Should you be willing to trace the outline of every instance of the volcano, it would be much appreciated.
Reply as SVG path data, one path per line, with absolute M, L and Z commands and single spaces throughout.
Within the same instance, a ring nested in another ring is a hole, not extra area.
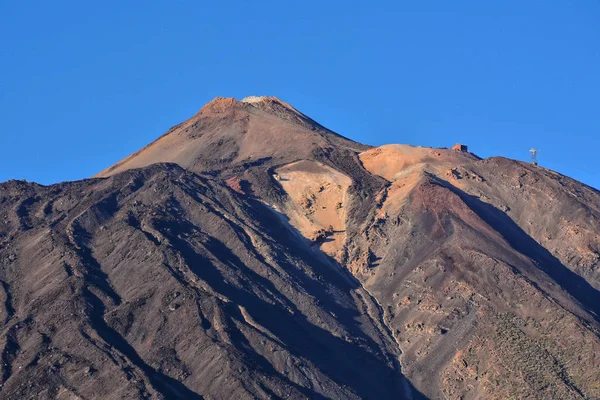
M 600 399 L 600 191 L 551 170 L 502 157 L 481 158 L 467 151 L 393 144 L 377 147 L 357 143 L 329 130 L 279 98 L 254 96 L 242 100 L 219 97 L 148 145 L 89 179 L 46 186 L 14 180 L 0 184 L 0 317 L 2 321 L 0 377 L 1 398 L 72 399 L 260 399 L 278 398 L 355 399 Z

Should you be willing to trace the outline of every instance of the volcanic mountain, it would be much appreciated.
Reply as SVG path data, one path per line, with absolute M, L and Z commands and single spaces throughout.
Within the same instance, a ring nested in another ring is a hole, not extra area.
M 329 130 L 275 97 L 217 98 L 152 143 L 90 179 L 47 186 L 19 181 L 0 183 L 0 311 L 2 320 L 0 378 L 1 398 L 78 399 L 243 399 L 247 398 L 418 399 L 600 399 L 600 191 L 544 168 L 500 157 L 482 159 L 468 152 L 393 144 L 377 148 L 356 143 Z

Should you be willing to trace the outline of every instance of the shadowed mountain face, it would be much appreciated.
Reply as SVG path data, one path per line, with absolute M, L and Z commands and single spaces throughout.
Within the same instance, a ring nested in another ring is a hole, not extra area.
M 47 186 L 15 181 L 0 184 L 0 238 L 1 398 L 83 399 L 193 398 L 476 399 L 600 399 L 600 192 L 544 168 L 501 158 L 481 159 L 467 152 L 396 145 L 373 148 L 350 141 L 330 131 L 284 102 L 273 97 L 252 97 L 242 100 L 217 98 L 154 142 L 89 180 Z

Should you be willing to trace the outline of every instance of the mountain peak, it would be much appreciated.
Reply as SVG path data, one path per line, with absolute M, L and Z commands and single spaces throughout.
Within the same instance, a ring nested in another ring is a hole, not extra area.
M 175 126 L 155 141 L 96 175 L 99 177 L 108 176 L 128 169 L 144 167 L 154 163 L 163 162 L 175 163 L 194 172 L 215 171 L 227 171 L 234 166 L 252 159 L 263 158 L 290 162 L 299 158 L 313 159 L 312 153 L 321 148 L 329 148 L 333 145 L 354 151 L 364 150 L 369 147 L 352 141 L 325 128 L 287 103 L 273 96 L 250 96 L 240 101 L 231 97 L 217 97 L 202 107 L 200 111 L 191 118 Z
M 202 107 L 200 111 L 207 111 L 222 112 L 240 103 L 238 100 L 232 97 L 216 97 L 208 103 Z
M 232 97 L 222 97 L 218 96 L 203 106 L 201 110 L 211 110 L 222 111 L 236 105 L 243 103 L 251 105 L 257 108 L 271 110 L 275 107 L 278 108 L 284 108 L 295 113 L 302 114 L 291 105 L 274 96 L 249 96 L 244 98 L 240 101 Z
M 241 100 L 241 102 L 263 110 L 277 115 L 281 117 L 284 112 L 291 113 L 297 117 L 303 118 L 307 118 L 306 116 L 291 105 L 289 103 L 285 102 L 274 96 L 248 96 Z
M 260 107 L 260 105 L 279 105 L 289 109 L 298 112 L 294 107 L 287 103 L 274 96 L 248 96 L 240 101 L 244 103 L 250 104 L 256 107 Z
M 241 103 L 247 104 L 254 108 L 256 108 L 268 113 L 276 116 L 281 119 L 304 127 L 311 130 L 318 130 L 316 129 L 329 130 L 324 127 L 306 115 L 299 111 L 294 107 L 288 103 L 274 96 L 248 96 L 241 100 Z
M 274 96 L 249 96 L 239 101 L 232 97 L 216 97 L 208 103 L 202 107 L 200 111 L 204 113 L 222 113 L 239 105 L 256 108 L 284 119 L 296 122 L 304 121 L 304 124 L 315 125 L 316 123 L 289 104 Z
M 240 101 L 247 103 L 256 103 L 265 101 L 269 100 L 273 100 L 277 99 L 278 100 L 276 97 L 270 96 L 248 96 L 243 99 Z

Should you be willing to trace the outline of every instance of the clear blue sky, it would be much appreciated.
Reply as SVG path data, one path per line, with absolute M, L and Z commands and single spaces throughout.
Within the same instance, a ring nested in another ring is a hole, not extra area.
M 431 146 L 448 146 L 461 141 L 482 157 L 499 155 L 527 161 L 531 146 L 541 148 L 540 163 L 600 189 L 600 0 L 411 1 L 367 2 L 337 1 L 194 1 L 190 0 L 138 1 L 0 1 L 0 182 L 10 178 L 27 179 L 46 184 L 89 177 L 156 138 L 171 126 L 187 118 L 216 96 L 276 95 L 328 127 L 348 137 L 368 144 L 403 143 Z

